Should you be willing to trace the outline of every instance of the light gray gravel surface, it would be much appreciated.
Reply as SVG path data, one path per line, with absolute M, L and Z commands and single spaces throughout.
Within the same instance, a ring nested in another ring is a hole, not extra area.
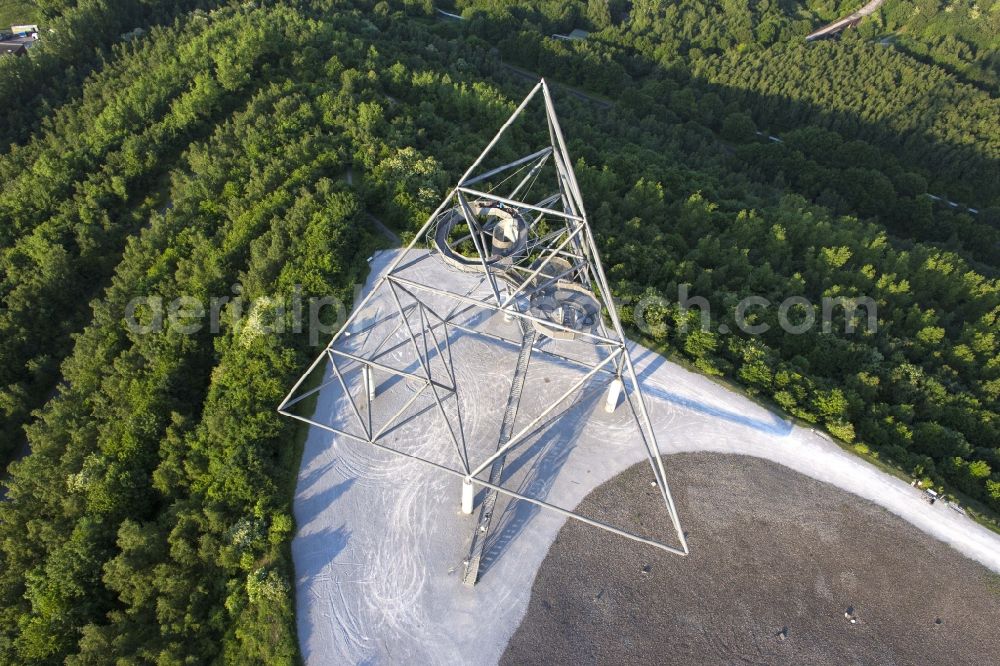
M 414 461 L 399 458 L 313 427 L 305 443 L 294 504 L 298 532 L 293 542 L 299 639 L 306 663 L 495 664 L 528 608 L 534 578 L 564 522 L 561 516 L 520 503 L 498 506 L 479 584 L 472 590 L 462 585 L 460 574 L 476 518 L 459 513 L 460 480 Z M 795 426 L 751 401 L 636 344 L 631 349 L 646 394 L 671 488 L 686 499 L 679 518 L 687 530 L 698 524 L 702 503 L 711 508 L 715 491 L 727 497 L 724 478 L 694 486 L 674 471 L 674 454 L 705 450 L 721 461 L 741 453 L 781 464 L 789 483 L 803 475 L 826 482 L 878 504 L 929 535 L 925 541 L 946 550 L 935 538 L 1000 572 L 1000 537 L 939 503 L 930 507 L 915 489 L 837 447 L 821 435 Z M 601 406 L 603 385 L 584 390 L 575 408 L 562 414 L 508 458 L 504 486 L 570 509 L 578 505 L 592 490 L 643 459 L 643 451 L 627 409 L 606 415 Z M 476 336 L 456 334 L 451 344 L 469 445 L 480 459 L 496 449 L 496 438 L 517 352 Z M 455 466 L 457 457 L 442 422 L 416 417 L 390 429 L 392 446 Z M 581 372 L 541 358 L 532 361 L 518 419 L 522 423 L 551 403 Z M 771 490 L 749 483 L 745 489 L 746 508 L 759 514 L 759 525 L 778 518 L 794 525 L 803 508 L 776 500 Z M 410 276 L 425 283 L 475 290 L 476 277 L 450 269 L 434 256 L 407 263 Z M 355 419 L 336 381 L 319 393 L 313 418 L 350 428 Z M 386 418 L 413 390 L 409 381 L 381 379 L 376 418 Z M 693 556 L 670 566 L 701 564 L 698 575 L 714 579 L 727 575 L 718 562 Z M 375 320 L 393 310 L 388 297 L 374 297 L 362 319 Z M 613 547 L 637 559 L 657 556 L 650 547 L 622 540 Z M 475 325 L 516 334 L 516 325 L 488 316 Z M 375 256 L 368 288 L 395 255 L 386 251 Z M 385 362 L 407 366 L 406 346 L 395 342 Z M 645 529 L 656 529 L 666 517 L 663 512 L 646 518 Z M 412 410 L 435 410 L 432 400 L 421 397 Z M 917 599 L 929 591 L 919 585 L 904 592 Z M 355 369 L 346 379 L 355 389 L 360 381 Z M 730 631 L 719 629 L 718 641 L 730 642 Z M 791 621 L 776 614 L 767 625 Z M 807 558 L 796 565 L 817 571 Z M 835 528 L 815 526 L 818 536 Z M 348 344 L 364 344 L 361 333 Z M 651 492 L 647 478 L 638 485 Z M 695 529 L 692 550 L 699 548 Z

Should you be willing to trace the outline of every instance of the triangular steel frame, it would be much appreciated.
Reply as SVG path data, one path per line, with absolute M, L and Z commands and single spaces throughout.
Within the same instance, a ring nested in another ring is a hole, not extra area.
M 392 262 L 277 408 L 280 413 L 340 435 L 421 462 L 480 486 L 672 553 L 687 555 L 688 547 L 667 481 L 649 414 L 589 223 L 581 192 L 546 83 L 540 79 L 406 247 Z M 620 382 L 640 432 L 645 452 L 680 547 L 640 536 L 480 478 L 496 461 L 530 437 L 553 411 L 571 398 L 598 374 Z M 483 460 L 469 460 L 449 340 L 454 332 L 476 333 L 516 346 L 522 341 L 475 329 L 458 316 L 473 309 L 497 314 L 543 333 L 531 349 L 576 365 L 587 373 Z M 451 466 L 387 446 L 383 434 L 419 398 L 428 394 L 434 399 L 429 409 L 443 419 L 461 465 Z M 373 373 L 395 375 L 418 386 L 409 401 L 377 431 L 372 425 L 371 396 L 365 390 L 367 417 L 349 390 L 344 378 L 346 364 L 357 364 L 374 387 Z M 550 145 L 509 163 L 477 174 L 478 169 L 529 104 L 540 95 L 543 101 Z M 475 274 L 490 288 L 487 296 L 479 298 L 406 277 L 406 268 L 426 245 L 455 267 Z M 387 335 L 374 351 L 362 356 L 341 348 L 341 342 L 391 320 L 398 320 L 390 335 L 404 332 L 418 367 L 407 371 L 380 360 Z M 291 412 L 292 406 L 336 381 L 348 396 L 360 432 L 352 432 Z M 370 323 L 361 317 L 374 295 L 388 290 L 395 311 Z M 535 180 L 545 168 L 554 172 L 559 187 L 533 203 L 525 200 Z M 594 358 L 583 359 L 548 348 L 543 342 L 547 337 L 572 340 L 577 347 L 586 347 Z M 325 359 L 333 374 L 319 386 L 297 394 L 304 382 Z M 424 297 L 440 297 L 455 305 L 448 313 L 436 312 Z M 454 247 L 470 240 L 474 249 L 461 253 Z M 513 188 L 503 196 L 495 191 L 511 180 Z M 563 302 L 576 318 L 565 320 Z M 483 188 L 499 176 L 505 176 L 499 185 Z M 445 404 L 454 399 L 455 407 L 450 416 Z M 557 307 L 545 310 L 544 300 L 554 301 Z M 451 240 L 456 229 L 465 232 L 457 241 Z M 431 359 L 437 359 L 442 367 L 434 370 Z

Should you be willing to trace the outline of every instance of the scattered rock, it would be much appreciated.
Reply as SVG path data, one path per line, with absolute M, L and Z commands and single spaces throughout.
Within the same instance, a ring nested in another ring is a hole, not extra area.
M 595 663 L 661 666 L 668 660 L 680 664 L 784 664 L 857 663 L 1000 664 L 1000 639 L 996 627 L 998 593 L 982 583 L 987 569 L 883 509 L 763 459 L 702 453 L 671 455 L 668 476 L 692 546 L 688 559 L 620 544 L 616 537 L 568 522 L 535 579 L 530 606 L 500 661 L 500 665 Z M 649 488 L 649 465 L 643 461 L 581 502 L 578 511 L 622 526 L 632 524 L 634 512 L 646 516 L 663 505 L 658 489 Z M 815 587 L 817 571 L 840 584 L 825 590 Z M 935 609 L 949 610 L 948 630 L 935 623 Z M 793 641 L 790 628 L 776 623 L 785 619 L 799 624 Z M 657 533 L 670 538 L 670 527 L 660 520 Z M 557 604 L 551 611 L 540 605 L 543 598 Z M 815 548 L 815 534 L 823 534 L 823 548 Z M 590 601 L 603 586 L 608 589 L 599 601 Z M 641 572 L 648 563 L 657 574 Z M 920 558 L 922 566 L 904 566 Z M 836 617 L 838 607 L 847 632 Z

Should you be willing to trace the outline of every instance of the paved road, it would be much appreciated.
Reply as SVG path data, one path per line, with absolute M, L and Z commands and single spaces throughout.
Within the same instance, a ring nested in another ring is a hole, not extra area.
M 859 20 L 873 13 L 883 4 L 884 0 L 871 0 L 858 10 L 847 16 L 831 23 L 810 34 L 805 38 L 808 42 L 837 32 Z

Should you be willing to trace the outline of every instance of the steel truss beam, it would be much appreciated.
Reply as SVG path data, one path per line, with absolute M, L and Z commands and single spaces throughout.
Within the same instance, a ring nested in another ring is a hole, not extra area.
M 509 169 L 517 167 L 543 157 L 547 157 L 552 151 L 552 147 L 550 146 L 502 166 L 498 167 L 478 176 L 464 181 L 464 185 L 471 185 L 488 179 L 493 176 L 504 172 Z
M 616 527 L 567 510 L 563 508 L 480 479 L 473 479 L 473 483 L 483 487 L 488 488 L 513 499 L 525 501 L 564 516 L 637 542 L 649 545 L 667 552 L 679 555 L 688 555 L 687 549 L 681 550 L 642 536 L 631 533 Z M 385 451 L 432 467 L 442 472 L 464 479 L 464 474 L 441 464 L 404 452 L 393 449 L 376 441 L 368 440 L 331 426 L 316 422 L 290 412 L 279 409 L 280 414 L 361 443 L 369 444 Z
M 589 224 L 581 193 L 545 80 L 536 84 L 403 250 L 399 253 L 282 401 L 278 412 L 333 433 L 419 462 L 516 500 L 522 500 L 572 519 L 675 554 L 687 555 L 688 547 L 667 481 L 648 410 Z M 479 474 L 537 432 L 545 420 L 599 375 L 623 381 L 625 400 L 638 427 L 644 450 L 680 547 L 676 547 L 612 526 L 479 478 Z M 532 349 L 587 372 L 485 459 L 470 462 L 451 348 L 452 333 L 472 334 L 519 348 L 522 342 L 476 325 L 467 313 L 501 313 L 541 332 Z M 466 223 L 477 257 L 459 268 L 476 271 L 482 279 L 466 294 L 441 286 L 424 284 L 407 276 L 406 272 L 433 253 L 411 258 L 421 244 L 436 239 L 439 221 L 457 213 L 448 224 Z M 381 440 L 422 396 L 430 394 L 433 402 L 416 413 L 436 412 L 443 420 L 461 465 L 458 469 L 388 446 Z M 376 430 L 372 422 L 372 399 L 367 399 L 366 415 L 357 407 L 338 358 L 361 365 L 366 379 L 375 370 L 417 382 L 417 391 Z M 550 142 L 546 147 L 474 176 L 486 158 L 540 90 Z M 531 296 L 556 288 L 563 281 L 573 282 L 595 298 L 599 308 L 593 328 L 576 328 L 528 312 Z M 290 412 L 290 408 L 336 381 L 345 393 L 364 436 Z M 484 227 L 473 212 L 473 199 L 516 212 L 527 235 L 518 254 L 498 262 L 494 242 L 496 232 Z M 558 186 L 533 204 L 524 200 L 550 158 Z M 389 294 L 394 311 L 352 330 L 376 294 Z M 349 336 L 372 335 L 395 320 L 395 324 L 371 351 L 366 351 L 367 337 L 355 351 L 339 350 L 334 344 Z M 507 195 L 470 187 L 515 169 L 494 190 L 529 166 L 529 171 Z M 577 359 L 547 347 L 545 330 L 558 332 L 569 339 L 558 342 L 591 352 L 596 360 Z M 408 346 L 415 356 L 416 370 L 400 370 L 378 360 L 385 354 Z M 297 396 L 304 381 L 324 359 L 331 365 L 331 376 Z M 556 257 L 570 263 L 533 284 Z M 446 314 L 439 314 L 427 299 L 435 296 L 449 304 Z M 446 377 L 435 378 L 434 357 L 444 366 Z M 450 418 L 444 401 L 455 397 L 455 418 Z M 547 217 L 555 226 L 549 231 L 539 226 Z M 491 293 L 482 299 L 472 296 L 482 293 L 485 282 Z M 413 300 L 405 306 L 401 296 Z M 399 336 L 399 342 L 382 349 Z
M 424 291 L 447 297 L 498 312 L 504 313 L 546 326 L 553 329 L 576 334 L 594 341 L 611 345 L 622 345 L 623 341 L 583 331 L 578 331 L 569 327 L 519 311 L 510 307 L 504 308 L 498 305 L 459 295 L 405 278 L 397 276 L 389 276 L 388 281 L 394 282 L 405 285 Z
M 583 218 L 574 214 L 569 213 L 522 202 L 512 199 L 462 186 L 456 188 L 461 192 L 480 199 L 486 199 L 516 207 L 534 211 L 544 214 L 576 221 L 582 222 Z

